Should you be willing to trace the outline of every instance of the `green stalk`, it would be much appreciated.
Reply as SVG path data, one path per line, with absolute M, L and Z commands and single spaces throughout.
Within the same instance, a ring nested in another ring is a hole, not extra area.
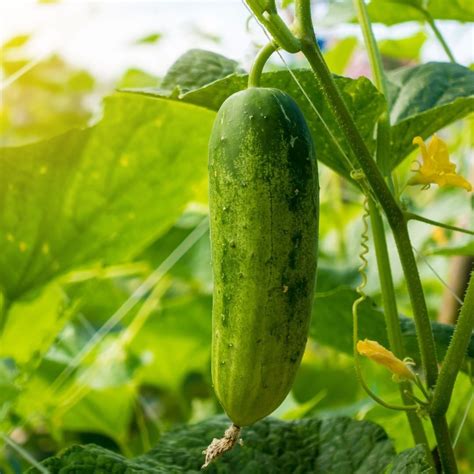
M 385 97 L 388 97 L 388 92 L 380 54 L 377 44 L 371 25 L 366 6 L 364 0 L 353 0 L 356 8 L 359 23 L 361 27 L 365 44 L 369 57 L 372 73 L 374 77 L 374 82 L 378 90 L 383 93 Z
M 376 87 L 382 93 L 387 100 L 388 96 L 388 90 L 381 57 L 373 31 L 364 0 L 354 0 L 355 7 L 357 12 L 358 20 L 361 26 L 362 31 L 367 52 L 368 52 L 371 69 Z M 384 176 L 389 177 L 389 183 L 393 190 L 393 185 L 391 181 L 391 171 L 389 163 L 391 140 L 391 128 L 389 112 L 385 111 L 381 116 L 377 125 L 377 149 L 376 156 L 377 162 Z
M 432 16 L 429 11 L 423 8 L 418 9 L 424 16 L 427 22 L 431 28 L 442 47 L 449 59 L 451 63 L 456 63 L 454 56 L 445 40 L 437 26 Z
M 457 474 L 458 472 L 456 461 L 452 445 L 451 437 L 449 431 L 449 427 L 445 416 L 438 417 L 430 417 L 434 432 L 436 437 L 438 454 L 441 462 L 442 470 L 442 474 Z
M 248 87 L 260 87 L 260 80 L 263 69 L 265 65 L 273 53 L 276 51 L 277 47 L 273 41 L 271 41 L 261 48 L 256 57 L 252 65 L 248 78 Z
M 275 0 L 245 0 L 248 6 L 256 16 L 258 20 L 268 31 L 281 48 L 291 53 L 295 53 L 300 51 L 300 47 L 299 42 L 278 14 L 275 2 Z
M 451 441 L 450 435 L 445 416 L 449 406 L 453 391 L 457 375 L 464 359 L 474 326 L 474 270 L 471 274 L 469 284 L 450 345 L 443 361 L 437 384 L 434 390 L 433 397 L 430 409 L 430 417 L 436 436 L 440 456 L 444 472 L 449 473 L 457 473 L 457 468 Z
M 382 218 L 376 205 L 373 200 L 369 199 L 369 209 L 380 283 L 385 320 L 390 349 L 398 358 L 402 359 L 406 356 L 399 322 L 397 306 L 391 268 Z M 376 87 L 387 99 L 388 93 L 382 61 L 364 0 L 354 0 L 366 47 Z M 391 149 L 390 119 L 388 109 L 379 119 L 377 129 L 377 144 L 376 157 L 383 174 L 388 177 L 392 176 L 388 166 Z M 433 461 L 425 431 L 419 416 L 411 411 L 407 411 L 408 422 L 415 443 L 424 445 L 428 461 L 433 465 Z M 411 403 L 410 397 L 413 393 L 411 384 L 407 382 L 402 382 L 399 387 L 402 400 L 406 406 Z
M 376 205 L 373 200 L 369 199 L 369 207 L 373 236 L 381 289 L 385 320 L 390 349 L 398 358 L 402 359 L 406 356 L 399 322 L 397 305 L 390 263 L 382 218 Z M 415 443 L 424 445 L 427 458 L 433 466 L 433 461 L 424 427 L 418 415 L 410 410 L 406 412 L 411 432 Z M 406 381 L 400 384 L 400 392 L 402 400 L 405 405 L 410 405 L 413 392 L 411 384 Z
M 0 289 L 0 338 L 2 334 L 7 321 L 7 317 L 9 308 L 9 303 L 10 303 L 5 294 Z
M 452 338 L 445 357 L 442 364 L 437 384 L 433 393 L 433 398 L 430 412 L 432 417 L 442 416 L 446 413 L 449 406 L 456 378 L 465 356 L 474 328 L 474 270 L 471 274 L 466 294 Z

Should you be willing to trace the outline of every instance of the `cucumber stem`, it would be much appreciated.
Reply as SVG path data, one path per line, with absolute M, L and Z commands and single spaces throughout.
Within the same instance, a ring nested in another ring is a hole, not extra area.
M 248 78 L 248 87 L 260 87 L 260 80 L 263 69 L 270 57 L 276 50 L 279 47 L 272 41 L 261 48 L 258 53 L 252 65 Z
M 239 437 L 241 431 L 240 427 L 232 423 L 230 427 L 225 431 L 223 438 L 219 439 L 218 438 L 214 438 L 211 443 L 203 453 L 205 456 L 205 462 L 201 469 L 204 469 L 209 466 L 209 464 L 219 457 L 224 453 L 230 450 L 239 442 L 241 443 L 241 439 Z

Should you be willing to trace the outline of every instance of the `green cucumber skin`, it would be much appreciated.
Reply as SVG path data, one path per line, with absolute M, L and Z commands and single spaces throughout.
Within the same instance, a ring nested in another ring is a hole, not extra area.
M 319 209 L 319 186 L 313 142 L 303 115 L 291 97 L 277 89 L 265 88 L 250 88 L 230 96 L 221 107 L 216 117 L 209 144 L 209 185 L 210 223 L 214 288 L 213 301 L 212 376 L 215 393 L 226 412 L 236 426 L 247 426 L 268 415 L 278 407 L 289 392 L 304 351 L 309 329 L 316 274 Z

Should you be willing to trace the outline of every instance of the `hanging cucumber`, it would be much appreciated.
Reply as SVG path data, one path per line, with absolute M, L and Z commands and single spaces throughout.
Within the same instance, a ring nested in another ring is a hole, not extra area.
M 240 429 L 265 417 L 279 406 L 290 390 L 306 344 L 312 308 L 317 259 L 318 213 L 318 176 L 313 144 L 309 129 L 299 108 L 290 96 L 278 89 L 252 87 L 228 97 L 218 112 L 209 142 L 209 191 L 212 262 L 214 278 L 212 356 L 212 376 L 214 389 L 221 404 L 233 423 L 222 440 L 215 440 L 207 450 L 206 464 L 221 452 L 231 448 L 238 438 Z

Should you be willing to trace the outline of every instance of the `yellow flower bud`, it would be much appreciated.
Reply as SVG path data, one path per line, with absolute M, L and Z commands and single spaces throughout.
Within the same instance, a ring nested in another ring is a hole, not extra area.
M 366 339 L 357 342 L 357 350 L 360 354 L 365 356 L 379 364 L 384 366 L 393 373 L 397 380 L 415 380 L 415 375 L 409 367 L 407 363 L 399 359 L 390 351 L 375 341 Z

